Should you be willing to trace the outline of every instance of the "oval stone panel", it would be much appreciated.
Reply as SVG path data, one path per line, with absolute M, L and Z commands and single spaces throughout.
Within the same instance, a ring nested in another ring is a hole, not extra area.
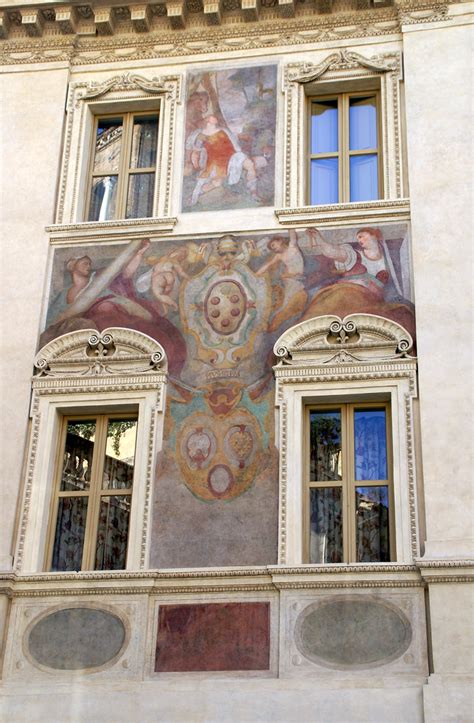
M 412 636 L 411 627 L 405 616 L 393 606 L 371 599 L 345 598 L 313 604 L 303 610 L 297 621 L 296 630 L 296 644 L 301 653 L 310 660 L 329 667 L 368 667 L 389 662 L 401 656 L 409 646 Z
M 41 619 L 31 630 L 28 637 L 29 652 L 35 661 L 44 666 L 59 670 L 75 670 L 95 668 L 102 666 L 117 656 L 124 645 L 126 634 L 123 622 L 117 616 L 103 610 L 87 608 L 71 608 L 54 612 Z

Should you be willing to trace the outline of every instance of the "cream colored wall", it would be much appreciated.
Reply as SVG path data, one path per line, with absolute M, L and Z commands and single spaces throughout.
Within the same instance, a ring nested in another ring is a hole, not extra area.
M 48 251 L 48 238 L 44 231 L 45 224 L 52 222 L 55 200 L 57 172 L 60 154 L 68 71 L 59 67 L 45 70 L 6 73 L 0 76 L 1 90 L 2 183 L 1 202 L 3 221 L 2 235 L 1 286 L 4 302 L 1 318 L 1 347 L 3 367 L 1 382 L 2 416 L 2 461 L 0 545 L 0 569 L 10 569 L 13 531 L 19 491 L 27 425 L 32 365 L 37 342 Z
M 472 161 L 469 157 L 472 124 L 468 86 L 471 29 L 467 25 L 418 30 L 404 34 L 404 51 L 406 103 L 415 293 L 419 366 L 419 385 L 427 533 L 426 556 L 431 557 L 468 556 L 472 534 L 472 429 L 469 422 L 472 414 L 471 387 L 472 341 L 472 311 L 470 307 L 472 284 L 472 238 L 471 217 L 472 199 L 469 182 Z

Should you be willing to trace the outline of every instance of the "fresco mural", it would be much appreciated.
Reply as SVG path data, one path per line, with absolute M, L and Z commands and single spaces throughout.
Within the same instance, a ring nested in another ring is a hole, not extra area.
M 188 74 L 185 138 L 185 152 L 182 211 L 204 211 L 272 205 L 274 201 L 274 155 L 276 108 L 276 65 L 260 66 L 209 71 L 196 71 Z
M 126 245 L 106 245 L 55 250 L 50 301 L 41 346 L 60 334 L 83 328 L 130 327 L 156 338 L 164 347 L 170 364 L 164 447 L 156 475 L 152 567 L 223 565 L 268 564 L 276 561 L 278 488 L 277 456 L 274 441 L 273 343 L 287 327 L 306 319 L 327 314 L 345 315 L 358 312 L 377 314 L 398 322 L 414 336 L 415 324 L 411 284 L 409 239 L 407 224 L 392 224 L 381 228 L 323 229 L 312 228 L 246 236 L 225 235 L 200 241 L 133 241 Z

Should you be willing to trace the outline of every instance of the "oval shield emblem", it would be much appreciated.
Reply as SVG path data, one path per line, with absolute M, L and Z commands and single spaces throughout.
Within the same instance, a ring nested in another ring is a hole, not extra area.
M 244 290 L 240 284 L 234 280 L 230 279 L 225 279 L 217 282 L 211 287 L 206 296 L 204 307 L 204 311 L 206 320 L 211 327 L 217 334 L 228 335 L 235 333 L 240 326 L 246 313 L 247 305 L 247 298 Z

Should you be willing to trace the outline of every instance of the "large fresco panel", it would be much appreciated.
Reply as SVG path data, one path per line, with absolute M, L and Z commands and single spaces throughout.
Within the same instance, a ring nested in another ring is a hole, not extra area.
M 127 244 L 56 249 L 46 327 L 40 345 L 61 334 L 81 328 L 129 327 L 150 335 L 164 346 L 170 364 L 163 451 L 158 459 L 154 499 L 151 563 L 152 567 L 180 567 L 265 564 L 276 562 L 278 491 L 278 471 L 274 424 L 273 344 L 286 328 L 305 319 L 327 314 L 373 313 L 394 320 L 414 335 L 415 327 L 411 280 L 409 238 L 407 224 L 393 224 L 380 228 L 283 230 L 277 233 L 235 236 L 229 235 L 197 241 L 133 241 Z
M 274 205 L 274 163 L 276 108 L 276 65 L 260 65 L 251 67 L 238 67 L 216 70 L 195 71 L 188 73 L 185 137 L 185 151 L 182 206 L 183 211 L 208 211 Z

